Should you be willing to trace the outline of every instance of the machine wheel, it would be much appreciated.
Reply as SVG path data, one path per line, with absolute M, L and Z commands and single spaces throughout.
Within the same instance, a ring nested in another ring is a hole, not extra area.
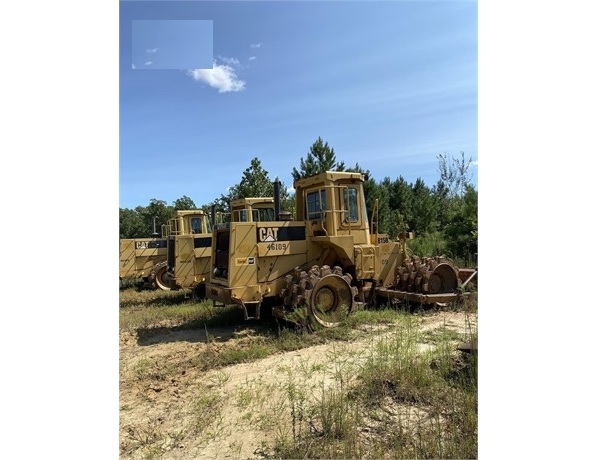
M 159 289 L 167 291 L 170 290 L 169 281 L 167 277 L 167 261 L 163 261 L 155 265 L 153 268 L 149 278 L 152 285 L 155 289 Z
M 430 276 L 429 283 L 429 292 L 432 294 L 446 293 L 453 292 L 458 288 L 458 279 L 456 271 L 454 267 L 446 263 L 441 263 L 435 268 Z
M 310 295 L 308 303 L 308 311 L 310 318 L 318 324 L 328 328 L 337 326 L 351 313 L 354 303 L 354 295 L 351 287 L 345 278 L 336 274 L 328 274 L 320 279 L 315 285 Z
M 312 329 L 322 327 L 334 327 L 340 324 L 352 310 L 354 306 L 354 299 L 358 292 L 356 287 L 351 285 L 352 278 L 350 274 L 343 274 L 341 267 L 336 266 L 332 269 L 326 265 L 320 267 L 315 265 L 307 272 L 298 267 L 291 273 L 287 275 L 287 287 L 281 293 L 283 308 L 287 313 L 284 318 L 301 326 L 306 326 Z

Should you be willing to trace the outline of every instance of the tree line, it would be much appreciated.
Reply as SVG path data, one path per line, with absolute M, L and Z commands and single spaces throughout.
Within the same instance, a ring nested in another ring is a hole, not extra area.
M 407 231 L 413 232 L 418 236 L 414 242 L 419 248 L 421 255 L 435 255 L 444 254 L 470 261 L 476 260 L 478 241 L 478 191 L 471 181 L 470 168 L 472 160 L 466 159 L 462 151 L 458 158 L 443 154 L 437 154 L 439 179 L 431 188 L 419 178 L 413 183 L 407 182 L 401 175 L 394 179 L 386 177 L 378 181 L 356 163 L 355 167 L 346 167 L 343 161 L 338 161 L 333 148 L 320 137 L 311 146 L 306 156 L 301 158 L 299 168 L 292 168 L 292 176 L 294 180 L 327 171 L 348 171 L 364 173 L 367 177 L 364 186 L 368 216 L 371 220 L 375 203 L 378 199 L 378 231 L 394 237 Z M 185 195 L 168 205 L 164 200 L 152 199 L 147 206 L 138 206 L 134 209 L 120 208 L 120 238 L 134 238 L 147 237 L 155 231 L 160 234 L 161 224 L 165 224 L 175 215 L 177 210 L 202 209 L 209 214 L 213 204 L 218 212 L 228 212 L 230 200 L 247 197 L 273 196 L 274 190 L 273 181 L 281 181 L 281 208 L 295 213 L 295 199 L 278 177 L 272 180 L 258 158 L 253 158 L 249 166 L 243 173 L 239 183 L 230 188 L 227 195 L 223 194 L 213 203 L 203 204 L 198 208 L 191 198 Z

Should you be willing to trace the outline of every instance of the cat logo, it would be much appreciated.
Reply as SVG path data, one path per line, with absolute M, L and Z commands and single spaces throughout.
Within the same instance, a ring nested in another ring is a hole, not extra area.
M 279 228 L 259 228 L 259 238 L 260 242 L 272 242 L 277 241 Z
M 244 258 L 236 258 L 235 260 L 235 264 L 236 266 L 249 265 L 255 265 L 255 257 L 248 257 Z

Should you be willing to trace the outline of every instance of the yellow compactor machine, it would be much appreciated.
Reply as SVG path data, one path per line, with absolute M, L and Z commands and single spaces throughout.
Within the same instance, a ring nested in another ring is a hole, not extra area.
M 205 284 L 209 277 L 211 269 L 212 241 L 213 224 L 219 225 L 223 222 L 230 220 L 234 222 L 255 222 L 274 219 L 274 200 L 271 196 L 266 198 L 244 198 L 230 201 L 231 214 L 227 214 L 212 212 L 211 218 L 202 211 L 178 211 L 177 216 L 162 227 L 162 235 L 166 242 L 166 259 L 155 267 L 149 278 L 165 289 L 191 289 L 196 297 L 205 298 Z
M 165 238 L 136 238 L 132 239 L 119 239 L 120 248 L 119 263 L 119 280 L 121 281 L 142 279 L 146 284 L 150 283 L 150 276 L 154 267 L 161 262 L 166 261 L 167 251 L 167 246 Z
M 296 219 L 290 220 L 290 214 L 280 212 L 279 184 L 275 182 L 274 205 L 274 219 L 270 221 L 234 221 L 216 228 L 212 236 L 211 273 L 205 291 L 215 305 L 239 304 L 243 309 L 246 319 L 260 318 L 262 308 L 268 308 L 273 315 L 295 322 L 307 321 L 329 327 L 337 325 L 354 309 L 380 302 L 406 301 L 427 304 L 451 302 L 460 298 L 464 287 L 477 276 L 477 269 L 458 269 L 450 259 L 439 257 L 422 259 L 408 254 L 406 240 L 412 235 L 406 234 L 391 238 L 378 232 L 375 225 L 369 225 L 363 188 L 364 174 L 350 172 L 326 172 L 296 180 L 294 184 L 296 195 Z
M 198 235 L 206 238 L 210 247 L 211 232 L 210 225 L 203 210 L 178 210 L 175 217 L 167 224 L 162 226 L 162 233 L 161 237 L 148 238 L 120 239 L 120 261 L 119 276 L 120 280 L 140 278 L 155 289 L 168 290 L 173 289 L 167 272 L 167 261 L 169 244 L 175 248 L 179 239 L 186 241 Z M 210 251 L 203 260 L 209 261 Z

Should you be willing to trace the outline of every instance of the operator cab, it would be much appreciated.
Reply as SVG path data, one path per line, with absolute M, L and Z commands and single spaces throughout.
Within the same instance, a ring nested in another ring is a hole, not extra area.
M 353 236 L 354 240 L 353 244 L 362 244 L 369 243 L 370 238 L 364 193 L 363 188 L 364 175 L 360 173 L 342 172 L 324 172 L 312 177 L 295 180 L 298 220 L 304 220 L 307 224 L 307 235 L 316 237 Z
M 260 198 L 243 198 L 231 201 L 231 206 L 232 222 L 258 222 L 273 221 L 275 220 L 274 199 L 270 198 L 258 197 Z
M 178 210 L 176 217 L 170 219 L 168 224 L 162 224 L 162 236 L 167 237 L 171 235 L 179 235 L 200 234 L 211 233 L 212 230 L 211 225 L 207 216 L 202 210 Z

